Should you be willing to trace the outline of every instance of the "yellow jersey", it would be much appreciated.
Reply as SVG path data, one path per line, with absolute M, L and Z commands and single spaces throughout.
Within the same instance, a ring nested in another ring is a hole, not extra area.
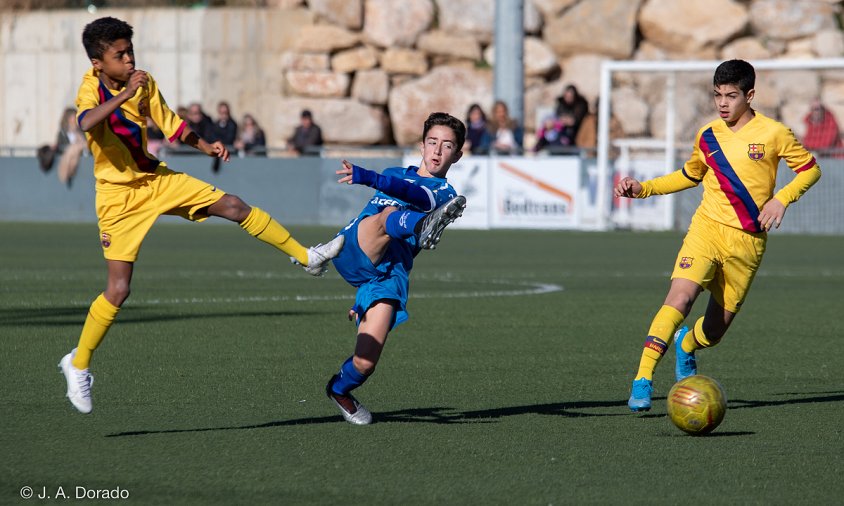
M 817 166 L 814 156 L 802 146 L 788 127 L 756 111 L 755 116 L 737 132 L 733 132 L 721 118 L 713 121 L 701 128 L 696 137 L 693 153 L 682 169 L 683 174 L 694 183 L 702 182 L 704 189 L 702 201 L 696 212 L 722 224 L 754 233 L 763 232 L 758 220 L 761 207 L 773 197 L 779 160 L 784 159 L 791 170 L 798 174 Z
M 106 119 L 86 132 L 88 145 L 94 159 L 94 175 L 98 185 L 106 183 L 128 183 L 145 177 L 154 172 L 158 166 L 163 164 L 147 151 L 147 117 L 151 118 L 171 142 L 180 136 L 186 125 L 167 105 L 157 86 L 156 82 L 150 74 L 148 84 L 138 89 L 134 96 L 125 102 Z M 80 122 L 87 112 L 110 99 L 122 90 L 110 90 L 99 78 L 99 72 L 92 67 L 84 76 L 76 98 L 77 114 L 77 121 Z

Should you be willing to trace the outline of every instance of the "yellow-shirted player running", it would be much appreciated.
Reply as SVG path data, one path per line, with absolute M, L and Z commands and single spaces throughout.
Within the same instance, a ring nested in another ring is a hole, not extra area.
M 326 244 L 306 249 L 280 224 L 264 211 L 189 175 L 173 171 L 147 151 L 146 117 L 151 118 L 171 141 L 176 139 L 210 156 L 229 161 L 229 152 L 221 142 L 206 142 L 190 129 L 185 122 L 170 110 L 151 75 L 136 68 L 132 42 L 133 28 L 122 20 L 107 17 L 95 20 L 83 29 L 82 42 L 93 66 L 84 76 L 77 97 L 77 118 L 94 158 L 94 173 L 96 181 L 96 202 L 100 239 L 108 269 L 106 289 L 91 305 L 76 348 L 62 358 L 59 365 L 67 381 L 67 396 L 79 412 L 88 413 L 92 411 L 91 390 L 93 379 L 89 371 L 90 358 L 112 324 L 119 309 L 129 295 L 134 263 L 145 235 L 161 214 L 177 215 L 192 221 L 201 221 L 210 216 L 218 216 L 236 222 L 250 234 L 287 254 L 311 274 L 320 275 L 325 272 L 327 262 L 342 249 L 343 237 L 339 237 Z
M 754 97 L 755 71 L 751 64 L 740 59 L 720 63 L 714 74 L 714 103 L 721 118 L 702 127 L 697 135 L 692 155 L 683 168 L 670 174 L 643 182 L 627 177 L 620 180 L 614 191 L 615 196 L 642 198 L 673 193 L 703 184 L 702 202 L 695 213 L 676 260 L 667 297 L 651 323 L 628 403 L 633 412 L 650 410 L 651 405 L 653 373 L 674 335 L 676 356 L 675 375 L 677 381 L 697 373 L 695 350 L 717 345 L 741 308 L 765 252 L 768 229 L 780 226 L 787 206 L 796 201 L 820 178 L 821 172 L 812 154 L 806 150 L 786 126 L 753 110 L 751 103 Z M 708 289 L 711 295 L 705 314 L 690 328 L 680 326 L 688 315 L 694 302 L 703 289 Z M 782 158 L 797 175 L 794 180 L 774 194 L 778 164 Z

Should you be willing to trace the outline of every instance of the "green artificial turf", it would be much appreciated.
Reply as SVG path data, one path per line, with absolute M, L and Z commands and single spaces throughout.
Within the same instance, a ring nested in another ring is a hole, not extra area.
M 228 224 L 157 225 L 148 236 L 136 266 L 131 295 L 94 359 L 94 413 L 78 414 L 64 397 L 65 383 L 55 365 L 76 343 L 89 303 L 104 289 L 105 271 L 95 225 L 0 224 L 0 402 L 2 406 L 0 504 L 43 502 L 19 497 L 23 486 L 55 497 L 59 487 L 72 499 L 79 490 L 125 490 L 135 504 L 774 504 L 839 504 L 843 496 L 844 357 L 839 323 L 844 305 L 844 237 L 771 236 L 767 255 L 743 310 L 719 347 L 699 353 L 700 372 L 720 380 L 730 401 L 725 421 L 708 437 L 690 437 L 674 428 L 665 415 L 665 396 L 673 381 L 673 349 L 656 372 L 654 409 L 645 415 L 631 415 L 625 404 L 648 326 L 666 294 L 670 269 L 682 236 L 676 233 L 585 233 L 534 231 L 447 231 L 438 250 L 420 253 L 411 279 L 410 320 L 392 332 L 376 374 L 355 394 L 375 414 L 373 426 L 348 426 L 323 394 L 324 384 L 353 349 L 355 326 L 345 318 L 355 292 L 333 271 L 321 279 L 310 278 L 276 251 Z M 332 229 L 290 227 L 306 245 L 331 238 Z M 696 320 L 706 306 L 704 295 L 691 313 Z

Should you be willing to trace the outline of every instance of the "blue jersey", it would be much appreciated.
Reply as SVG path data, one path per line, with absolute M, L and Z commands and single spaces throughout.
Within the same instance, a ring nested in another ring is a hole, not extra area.
M 377 214 L 387 207 L 393 206 L 401 210 L 409 210 L 421 212 L 417 207 L 400 199 L 377 190 L 359 215 L 339 233 L 346 236 L 345 244 L 339 255 L 333 259 L 334 266 L 343 278 L 358 289 L 354 309 L 359 316 L 364 314 L 372 304 L 380 300 L 394 300 L 399 304 L 391 328 L 407 320 L 408 314 L 406 309 L 409 287 L 409 273 L 413 265 L 413 259 L 420 250 L 416 236 L 403 239 L 392 238 L 383 256 L 377 264 L 373 264 L 360 248 L 357 238 L 358 226 L 362 219 Z M 438 208 L 458 194 L 444 178 L 424 177 L 417 175 L 418 167 L 406 167 L 396 167 L 385 169 L 382 174 L 401 179 L 414 184 L 426 187 L 433 195 Z
M 414 184 L 428 188 L 433 194 L 436 201 L 436 208 L 458 195 L 453 187 L 443 178 L 418 176 L 418 167 L 411 166 L 409 167 L 393 167 L 385 169 L 382 173 L 383 175 L 398 178 Z M 402 210 L 422 211 L 411 204 L 377 190 L 373 197 L 358 216 L 358 220 L 378 213 L 388 206 L 394 206 Z

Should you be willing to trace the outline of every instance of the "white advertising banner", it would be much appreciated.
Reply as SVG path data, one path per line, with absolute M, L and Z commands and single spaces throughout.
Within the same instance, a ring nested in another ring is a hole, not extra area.
M 546 159 L 517 157 L 492 157 L 490 160 L 492 172 L 492 201 L 491 226 L 497 228 L 519 228 L 572 229 L 578 227 L 578 216 L 576 209 L 581 177 L 580 159 L 576 157 L 550 157 Z

